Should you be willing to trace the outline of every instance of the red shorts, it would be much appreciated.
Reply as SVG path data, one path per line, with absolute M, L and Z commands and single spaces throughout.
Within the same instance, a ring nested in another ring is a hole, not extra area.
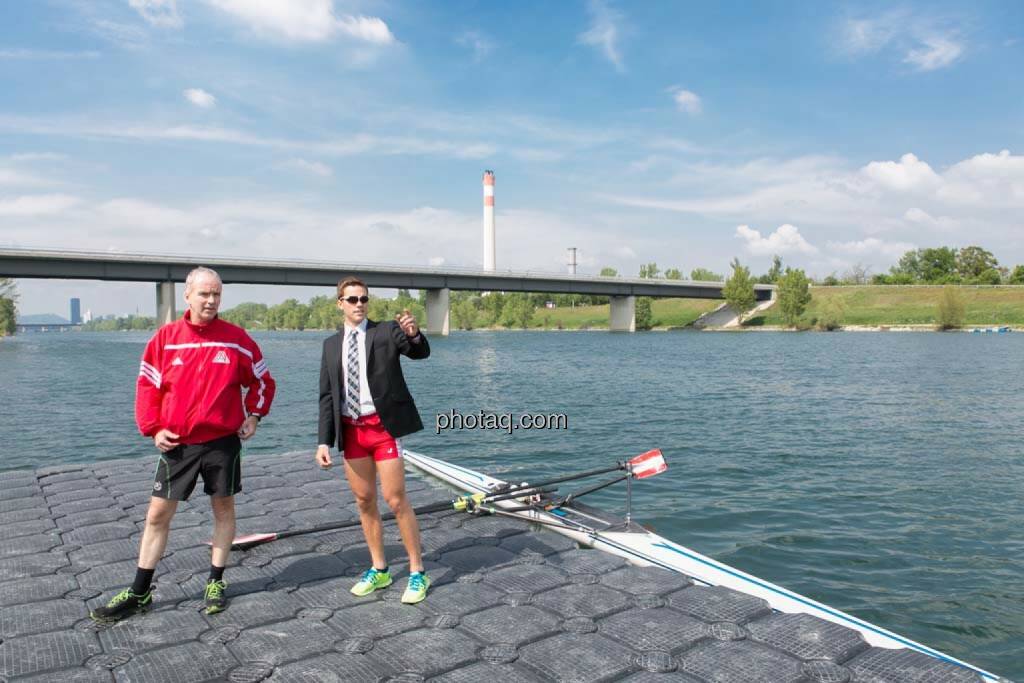
M 379 415 L 373 414 L 361 417 L 357 421 L 347 417 L 342 417 L 343 443 L 343 458 L 348 459 L 355 459 L 373 456 L 375 462 L 397 458 L 401 456 L 401 449 L 398 440 L 394 439 L 381 423 Z

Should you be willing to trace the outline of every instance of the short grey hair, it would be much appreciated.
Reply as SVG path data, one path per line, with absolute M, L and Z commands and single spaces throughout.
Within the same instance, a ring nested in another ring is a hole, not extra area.
M 209 267 L 199 266 L 190 271 L 187 276 L 185 282 L 185 294 L 187 295 L 191 290 L 196 279 L 204 275 L 211 276 L 223 285 L 223 281 L 217 272 Z

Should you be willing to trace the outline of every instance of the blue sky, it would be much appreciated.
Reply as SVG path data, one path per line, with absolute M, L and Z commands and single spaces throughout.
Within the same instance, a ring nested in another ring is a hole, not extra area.
M 1020 156 L 1024 116 L 1024 7 L 1021 3 L 627 2 L 354 2 L 323 0 L 43 0 L 0 6 L 0 245 L 226 256 L 314 258 L 341 261 L 477 267 L 482 264 L 481 172 L 496 171 L 498 269 L 564 271 L 567 247 L 578 247 L 581 273 L 611 266 L 631 276 L 647 261 L 688 271 L 699 266 L 725 273 L 733 256 L 763 273 L 773 253 L 819 277 L 861 264 L 882 273 L 908 248 L 981 244 L 1008 267 L 1023 262 L 1024 157 Z M 73 294 L 96 313 L 152 311 L 152 285 L 21 281 L 23 313 L 62 312 Z M 227 306 L 244 299 L 272 302 L 317 291 L 240 287 L 228 291 Z

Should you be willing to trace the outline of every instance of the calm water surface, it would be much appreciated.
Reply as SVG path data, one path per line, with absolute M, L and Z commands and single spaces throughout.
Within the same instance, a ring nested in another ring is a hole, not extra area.
M 406 440 L 408 447 L 517 480 L 602 466 L 658 446 L 670 461 L 669 472 L 635 485 L 634 516 L 663 535 L 716 558 L 1003 675 L 1024 681 L 1024 464 L 1023 335 L 855 333 L 842 334 L 576 333 L 480 332 L 432 340 L 432 358 L 406 364 L 406 374 L 428 429 Z M 135 432 L 132 403 L 139 358 L 148 334 L 30 334 L 0 342 L 0 470 L 125 457 L 154 458 L 154 448 Z M 309 467 L 316 442 L 317 380 L 322 333 L 256 333 L 279 387 L 278 399 L 247 452 L 277 454 Z M 566 413 L 568 431 L 433 431 L 435 415 L 453 409 L 466 413 L 481 411 Z M 597 493 L 591 502 L 621 511 L 622 490 Z

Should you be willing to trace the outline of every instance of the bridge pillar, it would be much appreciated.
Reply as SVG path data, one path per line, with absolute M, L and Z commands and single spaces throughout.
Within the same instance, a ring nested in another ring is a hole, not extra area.
M 635 332 L 635 296 L 610 296 L 610 331 Z
M 175 300 L 175 283 L 172 281 L 156 282 L 156 323 L 158 327 L 170 322 L 172 322 L 176 319 Z
M 450 291 L 447 287 L 439 289 L 426 289 L 426 332 L 432 335 L 449 336 L 449 297 Z

